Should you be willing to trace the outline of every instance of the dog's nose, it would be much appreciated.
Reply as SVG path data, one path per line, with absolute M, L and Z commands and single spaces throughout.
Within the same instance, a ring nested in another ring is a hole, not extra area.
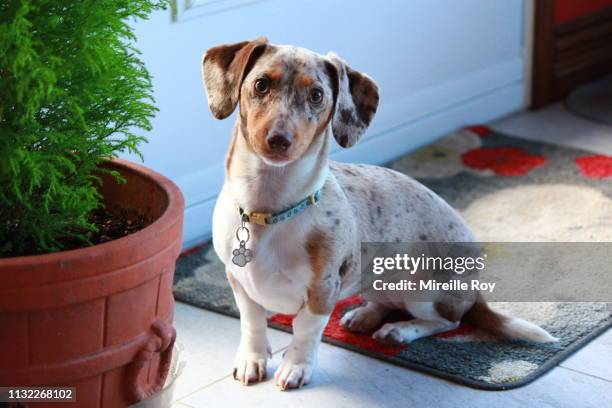
M 289 135 L 277 133 L 270 136 L 267 140 L 268 145 L 271 150 L 275 152 L 286 152 L 291 145 L 291 138 Z

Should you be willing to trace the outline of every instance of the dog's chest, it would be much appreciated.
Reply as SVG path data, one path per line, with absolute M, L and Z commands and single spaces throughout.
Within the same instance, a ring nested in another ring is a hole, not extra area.
M 274 233 L 267 231 L 265 235 L 254 243 L 254 259 L 244 267 L 232 267 L 232 272 L 243 285 L 250 297 L 270 311 L 292 314 L 297 312 L 305 302 L 307 287 L 312 277 L 307 256 L 303 246 L 295 235 Z
M 238 248 L 238 242 L 235 237 L 235 232 L 239 225 L 238 218 L 233 214 L 226 214 L 223 220 L 220 213 L 226 213 L 221 209 L 216 209 L 213 236 L 215 250 L 229 271 L 240 283 L 251 299 L 271 311 L 288 314 L 295 314 L 302 306 L 306 298 L 307 288 L 312 278 L 312 273 L 305 248 L 301 229 L 291 224 L 293 220 L 271 226 L 255 226 L 247 224 L 251 231 L 251 236 L 246 245 L 253 253 L 253 259 L 244 266 L 237 266 L 232 260 L 234 256 L 234 250 Z

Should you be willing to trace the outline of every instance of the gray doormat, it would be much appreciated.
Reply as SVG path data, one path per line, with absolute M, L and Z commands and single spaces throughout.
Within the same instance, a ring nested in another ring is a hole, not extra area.
M 484 127 L 473 127 L 451 135 L 391 163 L 390 167 L 413 176 L 434 190 L 462 213 L 481 241 L 527 242 L 532 241 L 612 241 L 612 158 L 576 150 L 517 139 L 496 133 Z M 480 389 L 503 390 L 525 385 L 542 375 L 612 325 L 612 309 L 605 303 L 494 303 L 493 307 L 539 324 L 561 340 L 553 345 L 537 345 L 501 340 L 466 326 L 445 334 L 418 340 L 406 346 L 388 347 L 379 344 L 368 335 L 349 333 L 338 324 L 344 311 L 361 303 L 361 297 L 355 296 L 341 301 L 337 306 L 324 333 L 324 341 L 376 358 Z M 175 299 L 234 317 L 238 314 L 222 265 L 208 243 L 183 255 L 177 265 L 174 289 Z M 275 315 L 270 318 L 270 326 L 290 331 L 291 316 Z
M 589 120 L 603 124 L 612 125 L 612 75 L 602 79 L 582 85 L 575 89 L 566 99 L 566 104 L 570 111 Z

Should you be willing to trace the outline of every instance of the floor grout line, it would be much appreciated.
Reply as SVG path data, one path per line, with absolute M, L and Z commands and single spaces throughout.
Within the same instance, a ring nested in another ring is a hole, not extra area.
M 223 381 L 229 378 L 231 378 L 232 374 L 227 374 L 225 376 L 215 380 L 210 383 L 203 386 L 191 392 L 180 398 L 180 399 L 176 401 L 179 402 L 183 403 L 183 401 L 195 394 L 206 389 Z
M 186 399 L 199 392 L 209 388 L 227 379 L 232 377 L 232 374 L 230 373 L 207 384 L 187 394 L 174 402 L 184 403 L 183 401 Z M 287 349 L 287 345 L 286 347 L 281 348 L 273 352 L 272 351 L 272 356 L 274 356 Z
M 172 402 L 171 408 L 179 408 L 183 407 L 188 408 L 194 408 L 194 407 L 188 404 L 179 401 L 176 401 Z
M 612 380 L 602 377 L 588 373 L 575 369 L 563 366 L 564 365 L 560 365 L 557 367 L 561 368 L 577 373 L 582 374 L 586 376 L 604 381 L 610 383 L 612 383 Z

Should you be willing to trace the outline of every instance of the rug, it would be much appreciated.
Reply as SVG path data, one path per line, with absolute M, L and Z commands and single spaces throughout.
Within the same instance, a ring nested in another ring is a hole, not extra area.
M 441 139 L 393 162 L 388 166 L 420 180 L 462 213 L 480 241 L 525 242 L 540 241 L 573 242 L 588 241 L 612 241 L 612 157 L 519 139 L 500 134 L 482 126 L 473 126 Z M 338 302 L 324 333 L 324 341 L 376 358 L 480 389 L 501 390 L 522 386 L 537 378 L 612 325 L 612 310 L 607 303 L 493 303 L 493 308 L 530 320 L 542 326 L 561 341 L 551 345 L 539 345 L 501 340 L 464 324 L 454 331 L 418 340 L 408 345 L 393 347 L 381 345 L 369 336 L 351 333 L 340 326 L 339 320 L 346 311 L 363 303 L 359 295 Z M 221 263 L 208 243 L 183 254 L 177 265 L 174 289 L 175 299 L 237 318 L 238 312 Z M 290 331 L 292 316 L 274 315 L 269 318 L 270 326 Z M 396 320 L 402 317 L 395 315 L 388 319 Z
M 586 119 L 603 124 L 612 125 L 612 74 L 602 79 L 579 86 L 569 94 L 565 101 L 566 105 L 570 111 Z

